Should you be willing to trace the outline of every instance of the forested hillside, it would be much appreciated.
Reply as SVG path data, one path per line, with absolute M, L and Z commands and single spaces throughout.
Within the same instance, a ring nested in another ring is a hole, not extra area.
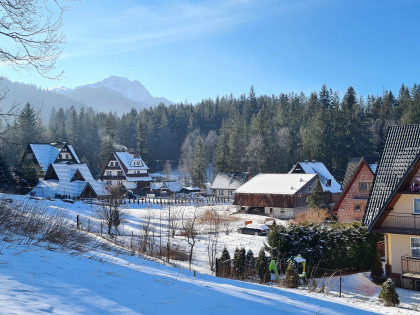
M 117 103 L 113 113 L 97 113 L 91 108 L 77 110 L 73 108 L 66 110 L 57 107 L 52 111 L 48 122 L 41 122 L 32 106 L 26 105 L 16 121 L 16 129 L 7 135 L 15 144 L 12 149 L 9 143 L 3 146 L 3 153 L 11 165 L 16 163 L 28 142 L 67 141 L 73 145 L 81 159 L 88 163 L 93 173 L 98 173 L 102 164 L 111 151 L 126 149 L 139 150 L 153 170 L 161 171 L 168 160 L 173 167 L 178 167 L 186 177 L 192 177 L 196 185 L 201 185 L 212 168 L 216 171 L 249 171 L 253 174 L 261 172 L 287 172 L 298 160 L 316 160 L 324 162 L 336 177 L 341 180 L 349 158 L 380 152 L 388 125 L 420 123 L 420 86 L 416 85 L 410 88 L 402 85 L 397 96 L 386 90 L 379 96 L 370 95 L 365 99 L 357 95 L 353 87 L 349 87 L 342 97 L 324 85 L 319 91 L 307 95 L 294 93 L 257 97 L 252 86 L 248 94 L 239 97 L 227 96 L 204 100 L 197 104 L 176 104 L 168 106 L 162 105 L 140 111 L 133 109 L 127 114 L 119 115 Z

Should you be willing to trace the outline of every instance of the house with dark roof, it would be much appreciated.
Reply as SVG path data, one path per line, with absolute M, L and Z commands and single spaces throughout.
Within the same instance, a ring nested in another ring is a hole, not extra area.
M 275 218 L 284 219 L 293 219 L 297 213 L 308 210 L 308 198 L 312 191 L 318 178 L 316 174 L 258 174 L 236 190 L 233 204 L 237 206 L 238 210 L 245 210 L 247 211 L 255 209 L 262 210 L 267 215 Z
M 38 166 L 43 175 L 45 175 L 50 165 L 54 163 L 68 163 L 66 164 L 80 163 L 80 161 L 71 145 L 64 142 L 57 142 L 53 143 L 28 144 L 22 156 L 21 163 L 31 162 Z
M 420 290 L 420 125 L 390 126 L 387 134 L 384 147 L 376 172 L 369 197 L 363 223 L 369 231 L 384 234 L 385 250 L 385 271 L 387 276 L 394 279 L 396 283 L 406 288 Z
M 340 195 L 341 191 L 340 184 L 336 181 L 332 175 L 326 167 L 322 162 L 312 161 L 313 162 L 305 161 L 299 162 L 293 166 L 289 173 L 294 174 L 316 174 L 320 182 L 325 195 L 325 200 L 327 204 L 335 203 L 338 199 Z
M 113 188 L 121 185 L 128 189 L 138 193 L 150 191 L 150 184 L 152 180 L 149 174 L 149 168 L 138 153 L 134 152 L 112 152 L 104 166 L 102 167 L 100 179 L 106 184 Z
M 219 172 L 216 176 L 212 183 L 211 188 L 215 196 L 221 198 L 233 199 L 235 191 L 250 179 L 250 172 L 237 172 L 231 173 L 223 172 Z
M 378 156 L 363 156 L 365 157 L 352 159 L 348 163 L 344 180 L 341 187 L 342 191 L 340 198 L 336 203 L 333 209 L 333 212 L 337 217 L 338 222 L 343 223 L 347 223 L 355 221 L 361 221 L 364 215 L 369 194 L 379 158 Z

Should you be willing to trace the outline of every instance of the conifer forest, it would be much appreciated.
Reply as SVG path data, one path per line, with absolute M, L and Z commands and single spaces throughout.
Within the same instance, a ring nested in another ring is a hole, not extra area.
M 390 91 L 384 90 L 382 95 L 370 95 L 365 98 L 357 94 L 354 88 L 350 87 L 341 95 L 324 85 L 319 90 L 308 95 L 293 92 L 286 94 L 257 96 L 252 86 L 248 93 L 237 97 L 231 95 L 203 100 L 196 104 L 181 103 L 168 106 L 162 105 L 140 111 L 133 109 L 129 113 L 120 114 L 117 105 L 112 113 L 97 112 L 92 108 L 64 109 L 57 106 L 51 113 L 48 121 L 40 121 L 38 110 L 27 103 L 20 110 L 11 129 L 2 134 L 3 145 L 2 150 L 3 157 L 11 166 L 18 162 L 27 144 L 34 143 L 64 141 L 73 145 L 82 161 L 87 163 L 93 174 L 98 175 L 103 164 L 112 151 L 125 150 L 138 151 L 147 162 L 152 171 L 161 171 L 169 165 L 200 186 L 217 171 L 233 172 L 248 171 L 252 174 L 263 173 L 285 173 L 298 161 L 307 160 L 322 161 L 338 180 L 342 180 L 349 158 L 370 154 L 378 154 L 381 150 L 388 126 L 398 124 L 420 124 L 420 84 L 409 87 L 402 85 L 397 96 Z

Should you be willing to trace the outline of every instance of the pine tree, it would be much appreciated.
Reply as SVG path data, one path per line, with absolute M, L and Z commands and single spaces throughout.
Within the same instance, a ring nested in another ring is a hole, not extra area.
M 44 137 L 42 123 L 32 106 L 28 102 L 20 113 L 17 119 L 17 132 L 18 142 L 20 143 L 22 151 L 30 143 L 37 143 L 42 142 Z
M 394 282 L 390 278 L 384 282 L 381 287 L 380 295 L 379 296 L 379 300 L 384 303 L 385 306 L 394 306 L 400 304 L 398 293 L 396 292 L 396 288 Z
M 322 187 L 321 182 L 320 184 L 319 178 L 316 182 L 312 192 L 310 196 L 309 195 L 309 200 L 308 207 L 311 208 L 321 208 L 325 206 L 325 196 Z
M 145 163 L 147 163 L 148 159 L 148 147 L 147 138 L 143 125 L 140 120 L 139 120 L 137 124 L 137 133 L 136 137 L 137 141 L 137 149 L 136 151 L 138 152 Z
M 204 188 L 205 187 L 206 179 L 207 161 L 205 149 L 202 143 L 201 138 L 202 137 L 199 137 L 196 142 L 195 150 L 194 154 L 193 169 L 192 177 L 194 185 L 200 188 Z
M 9 167 L 7 163 L 4 159 L 3 156 L 0 155 L 0 185 L 7 185 L 12 183 L 12 178 L 11 173 Z
M 221 277 L 230 278 L 231 276 L 231 264 L 230 262 L 231 258 L 229 252 L 225 246 L 224 248 L 221 255 L 221 256 L 219 260 L 220 262 L 219 267 L 220 271 L 219 273 Z

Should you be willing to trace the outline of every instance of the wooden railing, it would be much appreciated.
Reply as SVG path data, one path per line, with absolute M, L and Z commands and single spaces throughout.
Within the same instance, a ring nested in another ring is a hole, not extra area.
M 379 232 L 392 232 L 404 234 L 420 234 L 420 215 L 412 214 L 400 214 L 396 215 L 388 215 L 379 227 L 375 230 Z
M 401 257 L 402 274 L 408 274 L 406 273 L 416 274 L 420 274 L 420 259 L 410 257 L 407 255 Z

